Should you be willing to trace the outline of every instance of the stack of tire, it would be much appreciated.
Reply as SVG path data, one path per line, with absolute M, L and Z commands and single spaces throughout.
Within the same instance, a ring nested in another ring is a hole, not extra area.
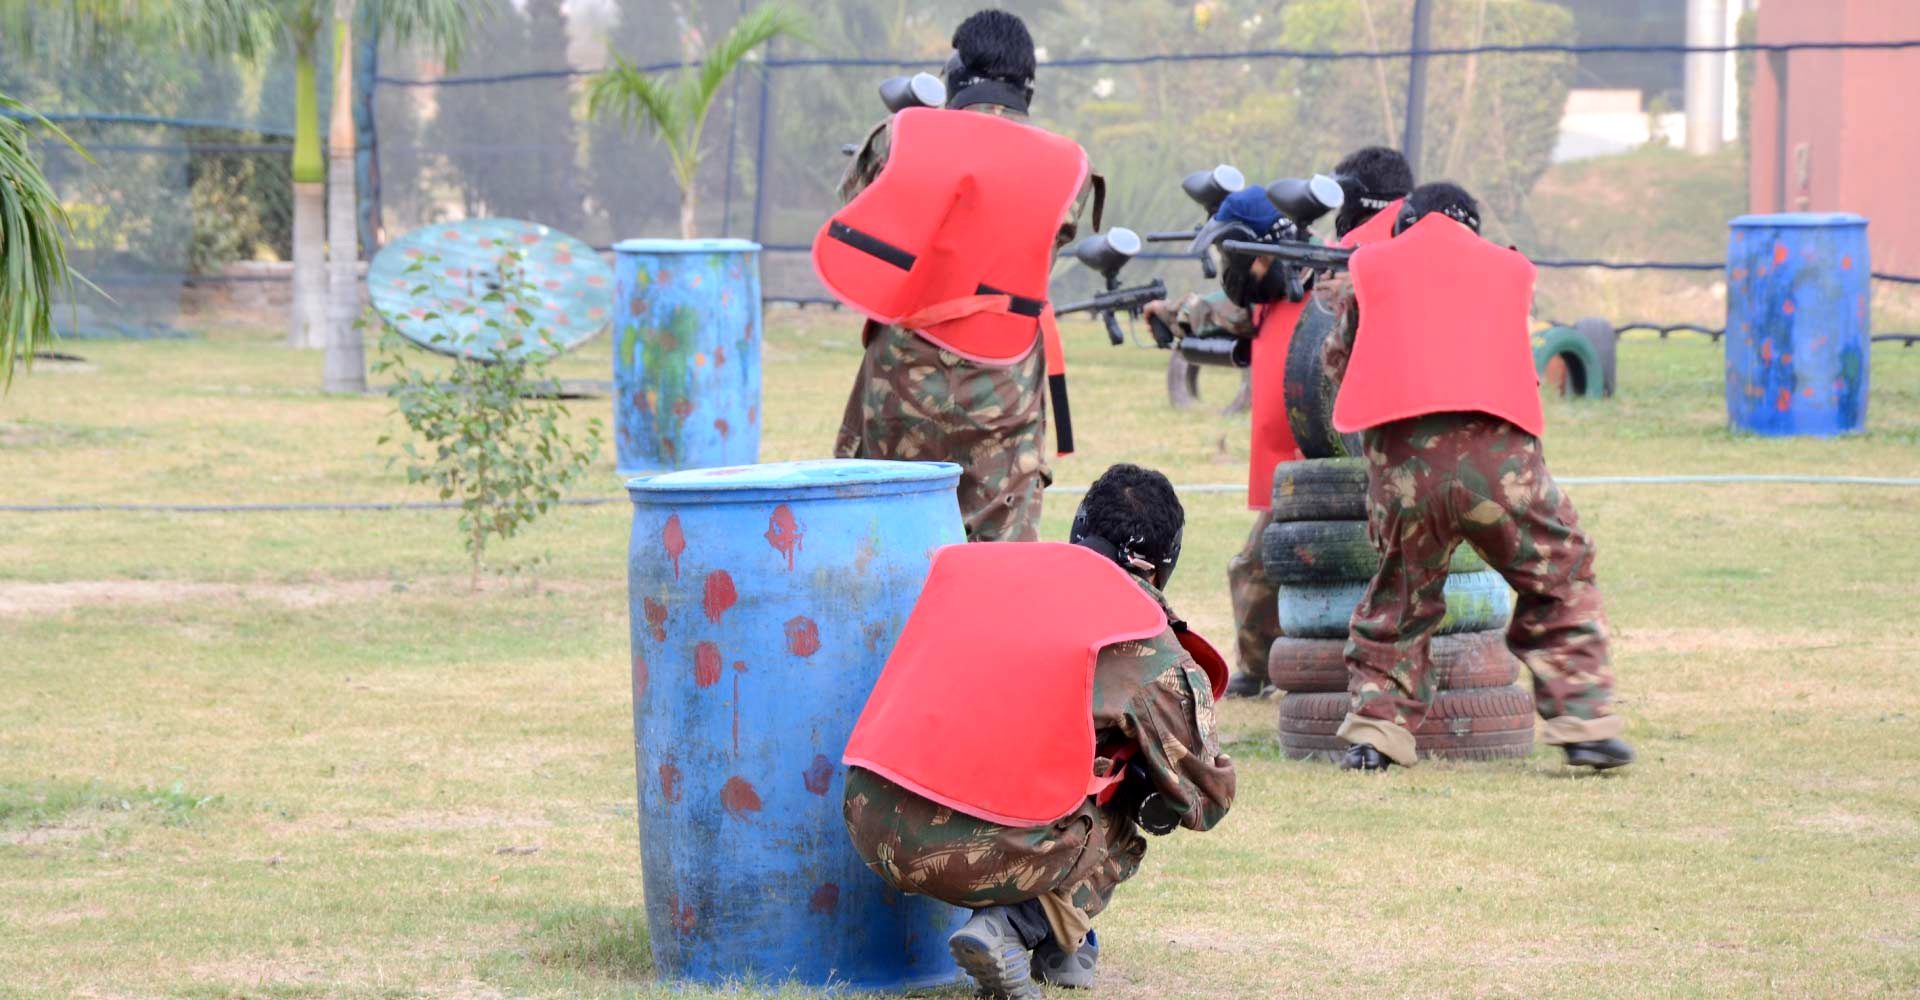
M 1281 692 L 1278 733 L 1288 756 L 1338 758 L 1347 745 L 1335 734 L 1350 708 L 1344 653 L 1350 620 L 1380 562 L 1366 532 L 1366 469 L 1361 458 L 1327 458 L 1283 463 L 1276 469 L 1272 510 L 1275 520 L 1262 536 L 1265 573 L 1278 589 L 1281 636 L 1270 648 L 1269 679 Z M 1445 593 L 1449 609 L 1430 647 L 1439 692 L 1414 737 L 1420 756 L 1450 759 L 1487 759 L 1525 756 L 1532 748 L 1535 709 L 1529 692 L 1516 684 L 1520 665 L 1506 646 L 1505 631 L 1512 608 L 1511 591 L 1468 545 L 1454 554 Z

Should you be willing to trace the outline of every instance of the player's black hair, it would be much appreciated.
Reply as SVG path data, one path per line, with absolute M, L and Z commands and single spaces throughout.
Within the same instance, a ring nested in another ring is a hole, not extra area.
M 1036 73 L 1035 45 L 1026 25 L 1017 15 L 1000 9 L 983 9 L 967 17 L 954 32 L 951 43 L 961 62 L 977 76 L 998 80 L 1019 86 L 1031 83 Z
M 1184 523 L 1184 509 L 1171 483 L 1163 473 L 1131 464 L 1123 463 L 1111 466 L 1089 488 L 1083 503 L 1086 533 L 1101 537 L 1156 562 L 1176 554 Z
M 1438 212 L 1466 225 L 1476 233 L 1480 232 L 1480 208 L 1473 196 L 1459 185 L 1449 182 L 1435 182 L 1418 187 L 1408 195 L 1396 226 L 1396 234 L 1433 212 Z
M 1341 237 L 1369 220 L 1389 203 L 1406 195 L 1413 187 L 1413 175 L 1407 160 L 1399 151 L 1384 146 L 1369 146 L 1355 151 L 1343 158 L 1335 168 L 1334 174 L 1342 186 L 1345 200 L 1335 217 L 1335 233 Z

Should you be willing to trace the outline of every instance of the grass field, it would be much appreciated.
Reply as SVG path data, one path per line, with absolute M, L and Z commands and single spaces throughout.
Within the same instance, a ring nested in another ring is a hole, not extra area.
M 451 512 L 0 515 L 0 997 L 690 997 L 653 980 L 645 934 L 634 810 L 624 582 L 626 511 L 612 507 L 564 509 L 499 552 L 522 567 L 470 594 Z M 1163 838 L 1102 920 L 1103 997 L 1888 997 L 1920 993 L 1920 492 L 1899 489 L 1757 486 L 1575 487 L 1576 502 L 1600 542 L 1622 700 L 1642 762 L 1608 777 L 1570 775 L 1545 748 L 1523 761 L 1355 776 L 1278 755 L 1272 702 L 1227 705 L 1224 722 L 1241 769 L 1239 803 L 1216 833 Z M 318 353 L 289 353 L 269 333 L 224 332 L 199 341 L 75 345 L 85 364 L 39 367 L 0 402 L 0 503 L 418 499 L 373 443 L 392 424 L 383 399 L 321 396 Z M 1723 430 L 1719 348 L 1698 338 L 1623 343 L 1619 401 L 1550 407 L 1549 456 L 1559 474 L 1785 472 L 1920 476 L 1920 350 L 1874 349 L 1871 434 L 1841 441 L 1761 441 Z M 1059 483 L 1083 484 L 1116 459 L 1159 466 L 1183 484 L 1243 479 L 1246 421 L 1166 409 L 1157 353 L 1105 348 L 1091 326 L 1072 329 L 1081 453 L 1056 465 Z M 785 311 L 770 314 L 765 458 L 814 457 L 826 450 L 857 355 L 845 317 Z M 1203 632 L 1231 638 L 1223 569 L 1251 520 L 1237 495 L 1191 495 L 1187 552 L 1171 596 Z M 606 378 L 605 339 L 565 364 L 567 377 Z M 609 451 L 581 495 L 617 493 Z M 1072 500 L 1049 503 L 1046 534 L 1062 538 Z M 1206 383 L 1213 404 L 1234 387 L 1219 375 Z M 605 417 L 604 399 L 575 411 Z

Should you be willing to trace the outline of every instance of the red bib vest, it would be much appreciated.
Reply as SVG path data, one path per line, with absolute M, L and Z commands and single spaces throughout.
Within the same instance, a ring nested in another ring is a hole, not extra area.
M 1116 564 L 1083 547 L 1059 543 L 1000 543 L 948 546 L 936 552 L 926 584 L 850 737 L 842 762 L 870 770 L 932 801 L 987 821 L 1018 828 L 1051 824 L 1118 781 L 1093 774 L 1096 750 L 1090 698 L 1099 650 L 1116 642 L 1152 638 L 1170 627 L 1161 606 Z M 1195 634 L 1183 632 L 1211 655 L 1213 666 L 1202 660 L 1218 693 L 1225 685 L 1225 662 Z
M 823 225 L 813 242 L 812 255 L 818 278 L 844 304 L 880 322 L 899 325 L 964 358 L 992 364 L 1011 364 L 1029 355 L 1037 340 L 1059 226 L 1087 178 L 1090 168 L 1084 149 L 1062 136 L 995 116 L 957 110 L 910 108 L 893 117 L 890 154 L 877 179 Z
M 1266 305 L 1260 310 L 1249 372 L 1251 429 L 1247 507 L 1256 510 L 1270 509 L 1274 469 L 1279 463 L 1303 457 L 1290 427 L 1285 404 L 1285 370 L 1292 337 L 1305 302 L 1281 302 Z
M 1360 247 L 1348 265 L 1359 307 L 1360 330 L 1334 408 L 1334 428 L 1347 433 L 1399 420 L 1439 412 L 1476 411 L 1499 417 L 1538 437 L 1545 423 L 1533 361 L 1528 322 L 1536 268 L 1522 254 L 1490 243 L 1464 225 L 1432 213 L 1394 239 Z

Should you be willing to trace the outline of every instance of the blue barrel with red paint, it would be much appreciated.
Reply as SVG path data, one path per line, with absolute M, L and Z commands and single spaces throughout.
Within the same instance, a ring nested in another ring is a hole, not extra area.
M 1788 213 L 1744 216 L 1732 220 L 1728 256 L 1728 292 L 1725 342 L 1726 400 L 1731 428 L 1769 436 L 1833 436 L 1865 429 L 1869 382 L 1871 283 L 1866 218 L 1848 213 Z
M 956 494 L 958 466 L 942 463 L 830 460 L 670 472 L 627 483 L 634 507 L 629 555 L 632 673 L 640 830 L 647 917 L 655 962 L 667 977 L 714 984 L 734 977 L 891 991 L 951 981 L 956 975 L 944 941 L 965 913 L 925 897 L 901 896 L 863 865 L 844 826 L 842 754 L 851 730 L 923 586 L 934 549 L 965 540 Z
M 641 239 L 616 243 L 613 342 L 614 422 L 617 468 L 622 476 L 669 470 L 749 464 L 759 461 L 762 317 L 758 243 L 736 239 L 675 240 Z

